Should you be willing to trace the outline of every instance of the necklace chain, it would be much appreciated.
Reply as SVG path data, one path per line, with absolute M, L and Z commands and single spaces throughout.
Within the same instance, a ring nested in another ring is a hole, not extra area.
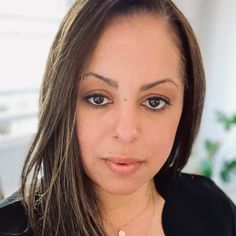
M 151 221 L 153 217 L 155 208 L 155 207 L 154 193 L 153 190 L 151 194 L 150 192 L 150 196 L 148 201 L 144 209 L 141 211 L 127 222 L 121 226 L 119 227 L 114 226 L 111 221 L 109 221 L 106 219 L 103 220 L 106 222 L 109 226 L 110 224 L 110 226 L 114 232 L 116 232 L 118 236 L 126 236 L 126 234 L 124 230 L 125 227 L 127 226 L 140 216 L 145 212 L 150 204 L 151 199 L 153 200 L 154 204 L 152 212 L 152 216 L 150 220 L 150 223 L 148 224 L 151 224 Z

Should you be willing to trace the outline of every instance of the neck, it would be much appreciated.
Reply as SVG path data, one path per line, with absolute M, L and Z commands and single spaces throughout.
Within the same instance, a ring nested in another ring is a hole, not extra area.
M 146 210 L 146 208 L 148 208 L 150 201 L 153 196 L 154 192 L 156 192 L 155 189 L 154 183 L 152 180 L 151 182 L 144 185 L 136 191 L 130 194 L 126 195 L 115 195 L 101 190 L 99 191 L 99 195 L 102 207 L 102 214 L 105 221 L 108 221 L 112 223 L 116 222 L 116 226 L 121 226 L 137 215 L 141 212 Z

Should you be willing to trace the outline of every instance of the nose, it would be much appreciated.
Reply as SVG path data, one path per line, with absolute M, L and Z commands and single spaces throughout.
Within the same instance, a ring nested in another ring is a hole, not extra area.
M 113 135 L 114 139 L 118 141 L 123 143 L 127 143 L 131 142 L 137 138 L 139 133 L 138 124 L 138 117 L 135 111 L 134 111 L 130 108 L 126 108 L 128 109 L 123 109 L 117 112 L 117 116 L 115 117 L 114 118 L 114 131 Z

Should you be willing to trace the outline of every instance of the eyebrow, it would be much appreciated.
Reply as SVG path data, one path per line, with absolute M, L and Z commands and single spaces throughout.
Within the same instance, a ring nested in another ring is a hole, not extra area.
M 85 74 L 85 77 L 89 76 L 93 76 L 93 77 L 102 81 L 114 88 L 117 89 L 119 87 L 118 83 L 114 80 L 110 78 L 108 78 L 102 75 L 98 74 L 94 72 L 89 72 Z M 140 91 L 145 91 L 150 89 L 161 84 L 166 83 L 170 83 L 178 87 L 177 83 L 176 83 L 171 79 L 168 78 L 164 79 L 158 80 L 148 84 L 141 86 Z
M 93 76 L 93 77 L 102 81 L 113 87 L 117 89 L 119 86 L 117 82 L 111 79 L 98 74 L 93 72 L 89 72 L 85 74 L 85 77 L 89 76 Z

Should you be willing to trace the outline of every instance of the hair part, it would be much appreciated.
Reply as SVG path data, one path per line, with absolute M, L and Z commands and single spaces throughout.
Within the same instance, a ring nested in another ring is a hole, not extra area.
M 56 236 L 77 235 L 86 236 L 95 235 L 100 236 L 105 235 L 100 214 L 99 202 L 95 195 L 93 183 L 86 175 L 82 167 L 78 142 L 75 131 L 75 116 L 77 103 L 78 83 L 81 79 L 91 56 L 102 33 L 111 20 L 117 17 L 131 17 L 145 13 L 157 15 L 166 18 L 169 28 L 181 56 L 181 70 L 185 83 L 183 111 L 172 150 L 168 159 L 155 178 L 156 179 L 168 176 L 173 176 L 184 167 L 189 157 L 194 139 L 198 131 L 202 112 L 205 89 L 204 74 L 201 57 L 198 45 L 191 27 L 186 19 L 173 3 L 169 0 L 77 0 L 73 5 L 63 20 L 50 50 L 41 89 L 40 98 L 39 123 L 38 130 L 27 156 L 22 173 L 22 187 L 23 203 L 27 210 L 29 218 L 29 225 L 35 236 Z M 43 177 L 39 178 L 40 172 Z

